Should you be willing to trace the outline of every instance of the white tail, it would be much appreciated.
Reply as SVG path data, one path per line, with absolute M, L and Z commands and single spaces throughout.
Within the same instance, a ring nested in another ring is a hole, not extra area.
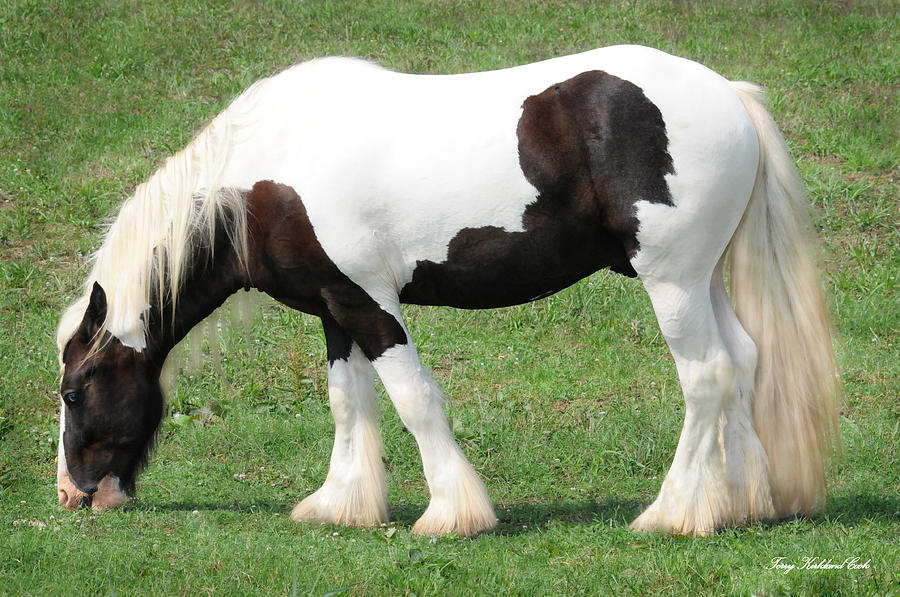
M 811 514 L 824 507 L 825 465 L 834 451 L 839 451 L 837 408 L 840 390 L 831 339 L 831 331 L 815 256 L 815 241 L 811 226 L 806 195 L 779 129 L 763 103 L 763 92 L 757 87 L 740 81 L 732 84 L 754 123 L 759 140 L 760 160 L 751 200 L 730 245 L 731 294 L 739 320 L 758 347 L 758 360 L 752 401 L 754 426 L 768 456 L 771 493 L 777 518 Z

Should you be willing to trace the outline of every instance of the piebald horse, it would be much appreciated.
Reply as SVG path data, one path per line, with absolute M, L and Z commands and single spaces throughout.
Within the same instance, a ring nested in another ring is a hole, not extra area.
M 603 268 L 642 280 L 675 363 L 686 406 L 683 428 L 671 466 L 655 501 L 631 524 L 634 529 L 702 535 L 726 525 L 812 514 L 824 505 L 825 463 L 836 442 L 837 376 L 806 198 L 780 133 L 755 86 L 728 80 L 696 63 L 640 46 L 617 46 L 492 72 L 434 76 L 400 74 L 357 59 L 329 58 L 302 63 L 252 85 L 126 200 L 97 253 L 82 296 L 60 318 L 58 342 L 62 372 L 58 486 L 60 503 L 72 509 L 90 495 L 95 509 L 120 506 L 148 457 L 164 408 L 159 376 L 171 348 L 233 293 L 253 287 L 294 308 L 321 318 L 327 345 L 329 398 L 336 429 L 329 471 L 323 485 L 293 508 L 294 520 L 373 526 L 389 519 L 373 380 L 376 374 L 419 447 L 431 501 L 413 528 L 414 533 L 476 535 L 498 523 L 484 484 L 456 443 L 443 411 L 443 395 L 422 366 L 401 314 L 401 303 L 482 309 L 509 306 L 545 297 Z

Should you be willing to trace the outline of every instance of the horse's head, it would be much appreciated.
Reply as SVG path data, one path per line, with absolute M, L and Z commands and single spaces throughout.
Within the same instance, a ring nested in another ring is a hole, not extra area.
M 162 416 L 163 397 L 159 379 L 161 364 L 153 361 L 148 350 L 139 352 L 123 344 L 102 328 L 107 314 L 106 295 L 101 286 L 95 283 L 83 320 L 62 351 L 63 370 L 60 391 L 65 412 L 62 438 L 65 460 L 69 476 L 78 489 L 89 495 L 94 493 L 105 476 L 117 477 L 122 487 L 130 492 L 151 447 Z

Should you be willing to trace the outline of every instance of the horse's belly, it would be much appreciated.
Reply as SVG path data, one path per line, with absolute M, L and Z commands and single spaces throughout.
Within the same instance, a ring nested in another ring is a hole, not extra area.
M 438 263 L 425 260 L 417 262 L 410 281 L 400 291 L 401 302 L 414 304 L 451 306 L 463 308 L 491 308 L 515 305 L 542 298 L 565 288 L 603 267 L 631 276 L 636 275 L 630 264 L 624 247 L 615 237 L 590 225 L 568 226 L 557 222 L 532 231 L 510 232 L 493 227 L 463 229 L 450 242 L 446 260 Z

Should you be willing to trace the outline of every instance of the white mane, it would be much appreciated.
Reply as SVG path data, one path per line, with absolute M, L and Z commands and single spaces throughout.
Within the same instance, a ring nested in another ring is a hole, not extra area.
M 137 187 L 133 196 L 124 202 L 117 217 L 108 230 L 101 246 L 92 258 L 93 266 L 85 285 L 85 293 L 63 313 L 57 332 L 57 339 L 61 361 L 63 348 L 76 331 L 85 313 L 94 281 L 99 282 L 106 292 L 108 315 L 101 331 L 108 331 L 125 344 L 141 351 L 147 342 L 142 316 L 150 306 L 151 296 L 160 304 L 168 297 L 175 305 L 182 278 L 190 259 L 192 246 L 198 243 L 207 245 L 223 212 L 231 213 L 229 236 L 241 259 L 247 258 L 246 205 L 237 190 L 221 188 L 224 171 L 241 129 L 248 126 L 263 79 L 249 88 L 218 116 L 185 148 L 169 158 L 148 180 Z

